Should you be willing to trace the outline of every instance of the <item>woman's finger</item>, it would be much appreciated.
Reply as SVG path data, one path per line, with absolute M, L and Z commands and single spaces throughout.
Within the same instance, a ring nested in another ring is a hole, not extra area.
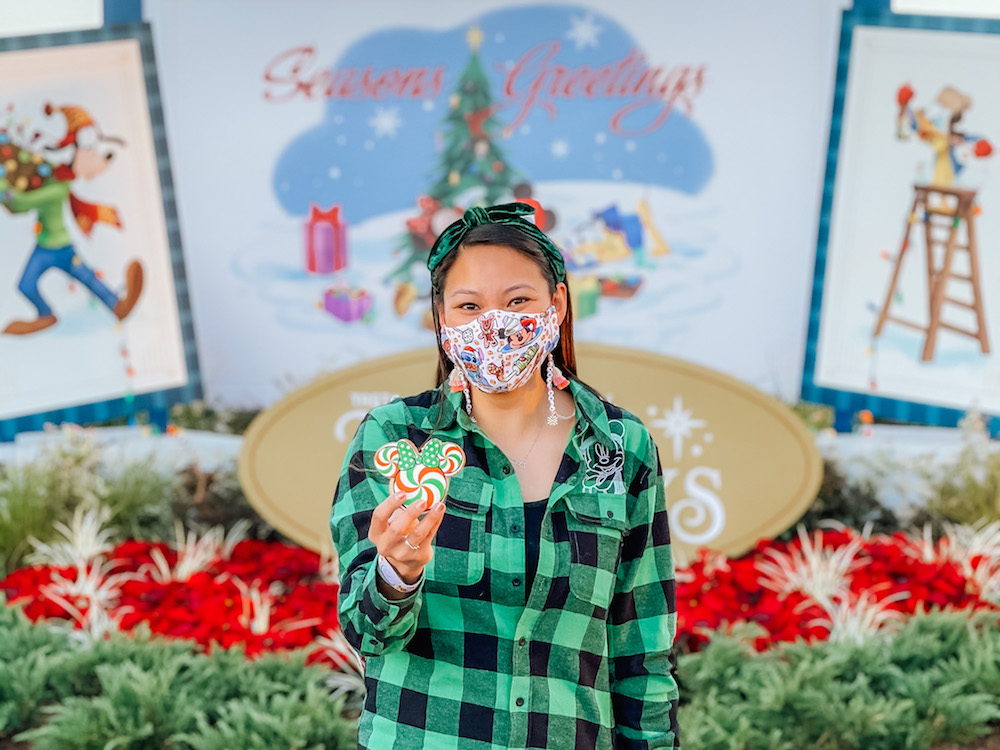
M 400 536 L 407 536 L 414 528 L 417 525 L 420 515 L 425 512 L 423 504 L 415 502 L 403 507 L 397 512 L 391 515 L 388 525 L 389 529 Z
M 445 508 L 444 503 L 438 503 L 424 516 L 409 533 L 407 537 L 411 545 L 419 547 L 432 542 L 445 515 Z
M 401 505 L 405 496 L 403 492 L 396 492 L 391 494 L 383 501 L 378 505 L 372 513 L 369 534 L 381 534 L 386 530 L 391 516 Z

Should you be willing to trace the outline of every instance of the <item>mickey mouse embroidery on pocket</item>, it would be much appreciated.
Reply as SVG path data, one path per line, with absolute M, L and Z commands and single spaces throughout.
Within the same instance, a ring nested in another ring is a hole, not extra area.
M 624 471 L 625 455 L 624 444 L 625 426 L 620 420 L 609 420 L 609 428 L 614 446 L 609 448 L 592 436 L 585 441 L 582 447 L 582 454 L 586 467 L 582 491 L 590 493 L 607 493 L 620 494 L 625 492 Z

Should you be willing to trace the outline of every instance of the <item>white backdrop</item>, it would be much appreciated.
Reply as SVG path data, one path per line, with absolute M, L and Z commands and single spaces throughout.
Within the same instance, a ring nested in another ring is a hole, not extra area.
M 651 68 L 701 70 L 700 84 L 657 131 L 641 135 L 617 133 L 608 117 L 628 103 L 553 97 L 551 112 L 536 106 L 508 138 L 496 140 L 515 166 L 530 174 L 536 197 L 559 214 L 553 235 L 564 247 L 582 241 L 577 230 L 609 204 L 631 214 L 644 198 L 673 252 L 652 262 L 611 264 L 600 273 L 640 278 L 643 286 L 632 300 L 601 298 L 597 313 L 578 322 L 578 339 L 625 345 L 688 359 L 730 374 L 789 401 L 798 397 L 842 2 L 626 0 L 617 3 L 553 2 L 543 6 L 510 0 L 354 3 L 223 0 L 148 0 L 145 11 L 154 29 L 203 381 L 209 399 L 231 405 L 264 406 L 322 372 L 434 343 L 414 310 L 402 315 L 393 312 L 394 289 L 384 277 L 399 261 L 392 251 L 407 218 L 415 216 L 420 185 L 431 185 L 438 160 L 434 142 L 467 58 L 466 32 L 475 23 L 486 32 L 480 55 L 495 101 L 504 102 L 504 78 L 541 38 L 561 43 L 556 62 L 578 71 L 622 59 L 628 49 L 642 54 Z M 301 45 L 314 47 L 313 72 L 351 67 L 444 69 L 443 83 L 412 102 L 390 96 L 337 100 L 297 95 L 264 79 L 282 54 Z M 348 219 L 349 268 L 338 277 L 314 277 L 301 270 L 303 218 L 310 199 L 322 207 L 340 202 Z M 366 290 L 374 301 L 371 321 L 341 321 L 316 306 L 333 283 Z M 508 124 L 519 115 L 528 76 L 495 117 Z M 399 183 L 418 186 L 396 198 Z M 417 289 L 426 283 L 414 268 Z

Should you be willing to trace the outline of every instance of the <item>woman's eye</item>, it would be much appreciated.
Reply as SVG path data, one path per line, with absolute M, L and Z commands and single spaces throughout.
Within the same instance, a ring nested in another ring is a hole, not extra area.
M 458 309 L 470 311 L 478 309 L 475 303 L 467 302 L 459 305 Z
M 528 301 L 528 299 L 524 297 L 513 298 L 509 303 L 509 306 L 516 306 L 524 303 Z

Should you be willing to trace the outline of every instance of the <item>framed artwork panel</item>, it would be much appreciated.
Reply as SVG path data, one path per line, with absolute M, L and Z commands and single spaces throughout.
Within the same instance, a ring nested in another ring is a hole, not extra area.
M 145 23 L 62 34 L 0 39 L 0 74 L 5 80 L 4 101 L 0 102 L 0 309 L 0 439 L 10 439 L 16 432 L 40 427 L 46 421 L 99 421 L 144 410 L 163 414 L 171 402 L 200 396 L 200 380 L 150 32 Z

